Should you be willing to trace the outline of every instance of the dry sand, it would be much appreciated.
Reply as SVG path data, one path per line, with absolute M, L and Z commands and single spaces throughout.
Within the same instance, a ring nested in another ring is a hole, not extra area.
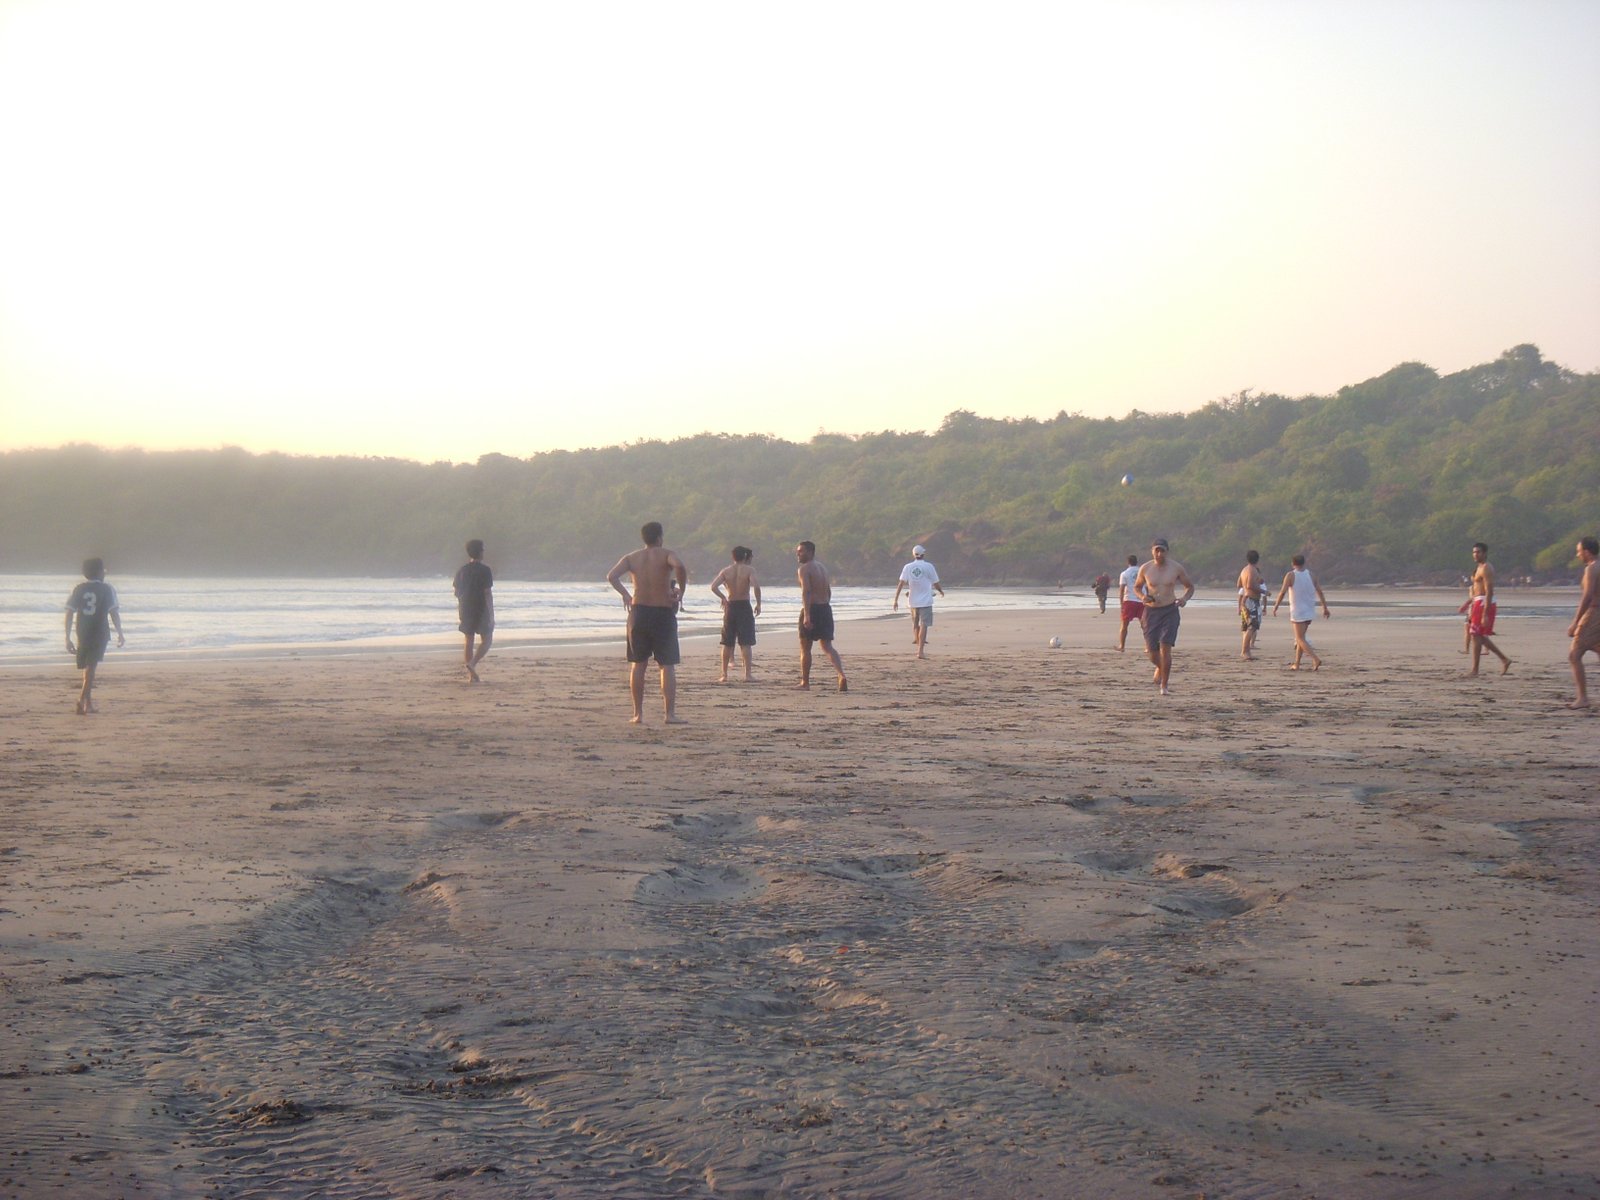
M 1507 596 L 1499 641 L 1517 662 L 1510 675 L 1465 679 L 1458 621 L 1403 620 L 1375 594 L 1335 596 L 1334 620 L 1315 625 L 1324 671 L 1287 673 L 1288 621 L 1268 622 L 1258 663 L 1240 663 L 1233 615 L 1195 607 L 1185 619 L 1170 698 L 1153 696 L 1143 658 L 1113 651 L 1114 617 L 1090 613 L 943 615 L 919 664 L 903 618 L 840 626 L 852 691 L 795 692 L 792 633 L 762 633 L 758 685 L 716 687 L 716 645 L 687 641 L 678 727 L 629 727 L 620 647 L 496 651 L 470 688 L 445 653 L 189 663 L 109 659 L 92 719 L 75 718 L 71 663 L 0 673 L 1 1196 L 364 1197 L 1541 1197 L 1598 1195 L 1596 717 L 1564 711 L 1566 599 Z

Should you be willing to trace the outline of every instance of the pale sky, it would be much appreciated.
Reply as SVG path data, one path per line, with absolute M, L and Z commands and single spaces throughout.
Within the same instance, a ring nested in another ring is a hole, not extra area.
M 1600 371 L 1600 4 L 1592 0 L 1416 0 L 832 3 L 401 0 L 0 0 L 0 448 L 95 444 L 455 459 L 724 432 L 783 436 L 933 429 L 955 408 L 994 418 L 1187 410 L 1244 388 L 1298 395 L 1330 392 L 1410 360 L 1457 371 L 1526 341 L 1575 371 Z

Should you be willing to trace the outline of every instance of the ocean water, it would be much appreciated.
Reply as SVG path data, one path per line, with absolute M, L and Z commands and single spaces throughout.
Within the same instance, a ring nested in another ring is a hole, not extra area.
M 205 579 L 114 575 L 108 579 L 118 591 L 128 654 L 163 657 L 213 654 L 338 653 L 459 645 L 450 578 Z M 496 640 L 500 645 L 544 641 L 606 641 L 621 638 L 625 619 L 619 596 L 605 583 L 539 583 L 499 580 L 495 584 Z M 78 576 L 0 575 L 0 664 L 64 659 L 64 606 Z M 1090 608 L 1096 603 L 1088 587 L 1059 591 L 1047 588 L 950 589 L 939 610 Z M 835 587 L 833 604 L 841 620 L 887 615 L 895 591 L 889 587 Z M 692 583 L 679 629 L 686 635 L 720 630 L 721 609 L 706 585 Z M 791 630 L 799 614 L 797 587 L 765 587 L 761 631 Z

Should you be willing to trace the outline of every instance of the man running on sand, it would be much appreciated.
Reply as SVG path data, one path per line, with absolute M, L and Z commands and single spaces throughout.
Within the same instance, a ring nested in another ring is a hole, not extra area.
M 1320 602 L 1324 618 L 1332 618 L 1321 588 L 1305 565 L 1305 555 L 1295 555 L 1292 560 L 1292 569 L 1285 576 L 1271 614 L 1275 617 L 1286 594 L 1291 596 L 1291 621 L 1294 629 L 1295 649 L 1291 670 L 1300 670 L 1303 655 L 1309 655 L 1313 664 L 1313 671 L 1320 669 L 1322 661 L 1309 642 L 1307 635 L 1310 623 L 1315 619 L 1316 605 Z
M 933 595 L 936 590 L 941 598 L 945 596 L 936 568 L 926 560 L 926 548 L 919 544 L 913 547 L 913 561 L 904 566 L 900 575 L 892 607 L 893 611 L 898 611 L 898 603 L 902 590 L 906 590 L 913 620 L 913 643 L 916 648 L 916 658 L 925 659 L 925 647 L 933 619 Z
M 1128 628 L 1131 623 L 1136 622 L 1142 623 L 1144 607 L 1135 585 L 1138 574 L 1138 560 L 1136 555 L 1129 555 L 1127 561 L 1128 567 L 1119 574 L 1119 586 L 1120 629 L 1116 647 L 1120 653 L 1124 651 Z
M 1494 631 L 1496 604 L 1494 599 L 1495 573 L 1487 558 L 1488 546 L 1478 541 L 1472 548 L 1472 556 L 1477 565 L 1471 581 L 1469 599 L 1458 609 L 1458 613 L 1468 613 L 1468 628 L 1472 643 L 1472 665 L 1468 676 L 1478 675 L 1482 649 L 1486 648 L 1502 661 L 1501 675 L 1507 673 L 1512 665 L 1510 659 L 1498 649 L 1490 638 Z
M 1591 536 L 1582 538 L 1576 548 L 1577 556 L 1584 562 L 1579 603 L 1572 623 L 1567 632 L 1572 641 L 1569 657 L 1576 687 L 1576 698 L 1568 707 L 1575 709 L 1589 708 L 1583 659 L 1583 654 L 1590 652 L 1600 653 L 1600 541 Z
M 475 684 L 481 681 L 475 669 L 491 648 L 494 623 L 492 570 L 483 562 L 484 544 L 480 539 L 472 539 L 465 544 L 469 561 L 458 570 L 453 581 L 453 590 L 458 602 L 459 631 L 465 635 L 464 663 L 469 682 Z M 479 644 L 474 651 L 475 637 Z
M 687 584 L 687 569 L 676 553 L 662 546 L 663 528 L 659 522 L 646 522 L 640 532 L 645 546 L 621 558 L 606 579 L 621 596 L 627 615 L 627 657 L 630 664 L 630 692 L 632 704 L 630 723 L 642 724 L 643 691 L 649 660 L 653 655 L 659 665 L 666 724 L 684 724 L 675 714 L 675 668 L 680 659 L 676 616 Z M 620 581 L 624 574 L 631 575 L 635 589 L 632 596 Z
M 745 546 L 736 546 L 731 550 L 732 563 L 721 570 L 709 587 L 723 607 L 723 624 L 721 636 L 721 672 L 717 682 L 726 685 L 736 641 L 742 655 L 745 682 L 753 682 L 752 665 L 752 649 L 756 639 L 755 620 L 761 613 L 761 589 L 752 567 L 753 551 Z M 724 586 L 728 589 L 726 594 L 721 590 Z
M 1152 544 L 1152 560 L 1138 568 L 1134 588 L 1144 604 L 1143 623 L 1148 656 L 1155 668 L 1152 679 L 1163 696 L 1168 695 L 1173 649 L 1178 634 L 1182 609 L 1196 590 L 1183 564 L 1169 558 L 1167 539 L 1157 537 Z M 1176 594 L 1176 586 L 1181 583 L 1187 589 L 1180 599 Z
M 841 693 L 849 690 L 841 659 L 833 646 L 834 620 L 831 604 L 831 588 L 825 568 L 815 560 L 815 545 L 810 541 L 801 541 L 795 551 L 798 564 L 797 576 L 801 591 L 801 606 L 799 626 L 801 679 L 796 689 L 809 689 L 812 658 L 812 642 L 819 642 L 837 672 L 837 687 Z
M 105 581 L 103 559 L 90 557 L 81 565 L 85 581 L 76 585 L 67 602 L 65 627 L 66 651 L 75 655 L 76 664 L 82 672 L 82 684 L 75 710 L 78 715 L 88 715 L 95 711 L 92 701 L 92 691 L 98 664 L 102 661 L 110 639 L 110 626 L 115 628 L 119 649 L 125 645 L 120 618 L 119 602 L 115 589 Z M 78 641 L 75 647 L 72 636 L 74 616 L 77 620 Z

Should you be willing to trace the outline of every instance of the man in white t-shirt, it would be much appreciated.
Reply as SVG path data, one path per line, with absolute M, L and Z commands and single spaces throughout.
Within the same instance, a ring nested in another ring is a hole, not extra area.
M 926 548 L 920 544 L 913 547 L 913 560 L 902 569 L 894 598 L 893 609 L 897 612 L 901 591 L 908 590 L 908 602 L 913 618 L 913 641 L 918 659 L 924 659 L 927 636 L 933 620 L 933 595 L 936 590 L 941 598 L 945 596 L 936 568 L 926 560 Z
M 1136 621 L 1142 622 L 1144 606 L 1137 593 L 1134 585 L 1139 571 L 1139 561 L 1136 555 L 1129 555 L 1127 568 L 1121 572 L 1119 579 L 1120 630 L 1116 647 L 1120 652 L 1125 650 L 1125 642 L 1129 625 Z

